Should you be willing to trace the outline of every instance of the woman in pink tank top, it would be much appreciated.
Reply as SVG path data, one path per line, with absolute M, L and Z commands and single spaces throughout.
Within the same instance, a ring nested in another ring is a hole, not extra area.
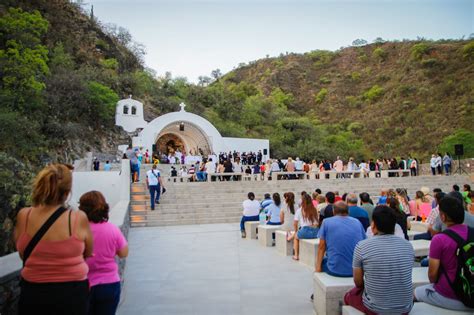
M 84 258 L 92 254 L 92 236 L 86 215 L 79 211 L 65 210 L 50 227 L 31 252 L 24 264 L 21 274 L 22 278 L 19 305 L 19 314 L 73 314 L 82 315 L 87 313 L 88 285 L 87 277 L 88 267 Z M 72 180 L 72 167 L 59 164 L 46 166 L 37 176 L 33 184 L 32 207 L 23 209 L 18 213 L 14 236 L 19 255 L 24 259 L 25 250 L 37 232 L 58 208 L 65 207 L 66 200 L 71 192 Z
M 120 280 L 117 263 L 115 261 L 116 256 L 123 258 L 128 255 L 128 246 L 125 238 L 118 227 L 108 221 L 109 207 L 103 195 L 97 191 L 91 191 L 81 195 L 79 209 L 85 212 L 89 220 L 94 240 L 94 255 L 86 260 L 89 267 L 89 273 L 88 275 L 91 288 L 89 303 L 89 315 L 114 315 L 120 300 Z

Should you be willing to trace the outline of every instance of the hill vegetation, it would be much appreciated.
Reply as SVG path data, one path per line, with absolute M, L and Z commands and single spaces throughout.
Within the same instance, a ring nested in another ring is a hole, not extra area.
M 224 136 L 269 138 L 273 157 L 333 158 L 337 155 L 360 158 L 397 156 L 411 154 L 423 159 L 436 150 L 451 151 L 454 143 L 465 143 L 467 156 L 474 156 L 474 41 L 466 40 L 386 42 L 378 38 L 372 45 L 358 39 L 353 46 L 335 52 L 318 50 L 302 54 L 287 54 L 239 65 L 235 70 L 223 75 L 217 68 L 210 77 L 202 76 L 198 84 L 191 84 L 185 78 L 159 77 L 143 63 L 144 48 L 133 40 L 128 31 L 116 25 L 103 25 L 89 12 L 84 12 L 80 5 L 64 0 L 4 0 L 0 6 L 0 210 L 0 255 L 12 250 L 10 235 L 18 209 L 27 204 L 31 180 L 39 167 L 51 161 L 70 162 L 82 156 L 85 151 L 108 151 L 129 140 L 123 130 L 114 126 L 115 103 L 131 94 L 145 104 L 145 119 L 150 120 L 158 115 L 177 110 L 180 102 L 186 102 L 189 110 L 208 118 Z

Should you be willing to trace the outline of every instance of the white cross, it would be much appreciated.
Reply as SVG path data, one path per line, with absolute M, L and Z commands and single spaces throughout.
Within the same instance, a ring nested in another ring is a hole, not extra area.
M 186 105 L 187 104 L 182 103 L 179 105 L 181 109 L 181 111 L 185 111 L 185 109 L 184 109 Z

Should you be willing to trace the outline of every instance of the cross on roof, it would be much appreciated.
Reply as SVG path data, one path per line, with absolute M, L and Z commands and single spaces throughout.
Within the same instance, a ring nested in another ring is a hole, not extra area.
M 182 103 L 179 105 L 181 109 L 181 111 L 185 111 L 185 109 L 184 109 L 186 105 L 187 104 Z

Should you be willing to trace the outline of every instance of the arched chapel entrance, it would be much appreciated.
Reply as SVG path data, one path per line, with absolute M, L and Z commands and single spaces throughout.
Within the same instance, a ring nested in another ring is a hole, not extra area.
M 172 155 L 172 156 L 178 151 L 187 155 L 207 155 L 211 154 L 211 139 L 197 126 L 189 122 L 175 122 L 163 128 L 157 136 L 155 141 L 157 153 L 161 154 Z

